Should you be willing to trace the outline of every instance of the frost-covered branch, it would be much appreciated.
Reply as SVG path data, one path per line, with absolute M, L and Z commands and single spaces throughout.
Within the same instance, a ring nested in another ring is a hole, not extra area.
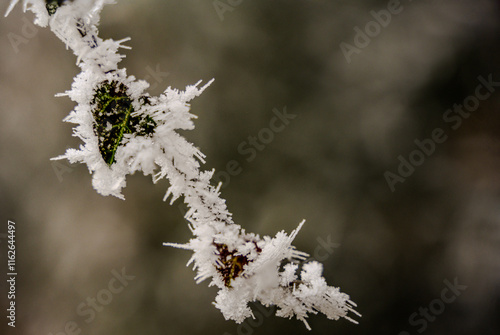
M 202 93 L 212 81 L 201 87 L 199 82 L 181 91 L 169 88 L 156 98 L 145 92 L 149 84 L 132 76 L 128 76 L 125 69 L 119 69 L 118 64 L 123 57 L 118 52 L 127 38 L 118 41 L 100 39 L 97 28 L 103 6 L 115 2 L 111 0 L 23 0 L 24 10 L 30 10 L 36 15 L 35 23 L 43 27 L 48 26 L 75 54 L 81 71 L 75 78 L 71 89 L 63 94 L 75 101 L 76 107 L 64 120 L 76 124 L 73 135 L 79 137 L 83 142 L 79 149 L 70 149 L 56 159 L 67 159 L 73 163 L 85 163 L 93 176 L 92 183 L 98 193 L 123 198 L 122 191 L 126 184 L 126 176 L 140 170 L 145 175 L 152 175 L 154 182 L 166 177 L 171 184 L 164 198 L 172 201 L 182 197 L 189 208 L 186 217 L 194 237 L 187 244 L 164 244 L 190 250 L 194 253 L 189 262 L 197 270 L 196 283 L 211 278 L 210 284 L 220 288 L 214 305 L 221 310 L 225 318 L 240 322 L 252 315 L 248 302 L 259 301 L 266 306 L 278 305 L 277 316 L 290 318 L 294 316 L 308 325 L 306 319 L 309 313 L 321 312 L 331 319 L 345 318 L 356 323 L 348 316 L 349 312 L 357 313 L 347 295 L 328 285 L 322 276 L 322 265 L 315 261 L 304 264 L 298 275 L 299 265 L 308 255 L 295 249 L 292 244 L 303 223 L 289 235 L 281 231 L 272 237 L 248 233 L 234 222 L 219 191 L 221 185 L 211 186 L 213 171 L 202 171 L 199 164 L 204 162 L 204 156 L 195 146 L 184 139 L 177 131 L 194 129 L 194 115 L 189 113 L 191 100 Z M 7 11 L 8 15 L 19 0 L 13 0 Z

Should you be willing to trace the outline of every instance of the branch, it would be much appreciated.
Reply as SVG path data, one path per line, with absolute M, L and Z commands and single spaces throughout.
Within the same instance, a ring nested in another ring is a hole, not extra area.
M 100 39 L 97 27 L 103 6 L 114 2 L 110 0 L 45 0 L 23 0 L 24 8 L 36 13 L 35 24 L 48 27 L 75 53 L 81 72 L 75 77 L 71 90 L 63 93 L 77 104 L 64 121 L 75 123 L 73 134 L 84 142 L 79 149 L 68 149 L 65 154 L 55 158 L 86 164 L 93 177 L 92 182 L 97 192 L 103 195 L 111 195 L 124 199 L 122 191 L 126 184 L 126 176 L 137 171 L 153 176 L 153 183 L 165 177 L 171 182 L 164 199 L 170 198 L 172 203 L 181 196 L 189 208 L 186 217 L 194 237 L 187 244 L 163 244 L 193 251 L 190 262 L 197 271 L 196 282 L 211 279 L 210 284 L 220 288 L 214 304 L 226 317 L 239 323 L 253 315 L 247 303 L 258 300 L 266 306 L 278 305 L 277 316 L 300 319 L 310 329 L 306 319 L 309 313 L 323 312 L 330 319 L 345 318 L 355 323 L 347 314 L 351 312 L 358 315 L 349 296 L 328 285 L 322 275 L 322 265 L 314 261 L 304 264 L 298 277 L 299 263 L 305 260 L 308 255 L 295 249 L 292 244 L 304 221 L 289 235 L 282 231 L 271 237 L 249 233 L 233 222 L 232 217 L 220 195 L 220 183 L 216 188 L 211 185 L 212 171 L 200 171 L 200 163 L 204 163 L 204 155 L 192 144 L 179 135 L 177 131 L 194 129 L 194 115 L 189 113 L 189 102 L 204 91 L 213 80 L 201 87 L 199 82 L 180 91 L 168 87 L 159 97 L 152 97 L 145 91 L 150 84 L 126 74 L 126 69 L 119 68 L 118 64 L 123 57 L 118 50 L 128 38 L 117 41 Z M 7 10 L 8 14 L 19 0 L 13 0 Z

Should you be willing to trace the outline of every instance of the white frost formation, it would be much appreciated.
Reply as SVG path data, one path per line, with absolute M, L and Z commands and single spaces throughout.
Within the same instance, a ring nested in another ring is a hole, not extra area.
M 190 250 L 194 253 L 189 263 L 197 270 L 196 283 L 211 278 L 211 284 L 220 288 L 214 304 L 226 318 L 240 323 L 252 315 L 249 302 L 258 301 L 267 306 L 274 305 L 278 307 L 277 316 L 300 319 L 310 329 L 306 319 L 309 313 L 321 312 L 331 319 L 345 318 L 357 324 L 347 315 L 349 311 L 359 315 L 353 308 L 355 304 L 337 288 L 328 286 L 322 275 L 322 265 L 314 261 L 304 264 L 298 277 L 299 262 L 304 260 L 308 255 L 295 249 L 291 244 L 304 222 L 289 235 L 280 231 L 274 238 L 247 233 L 238 225 L 233 223 L 231 215 L 220 195 L 219 188 L 211 186 L 212 171 L 200 171 L 200 162 L 204 164 L 204 155 L 175 131 L 179 129 L 189 130 L 195 128 L 192 119 L 197 116 L 189 113 L 189 101 L 201 94 L 212 81 L 201 87 L 199 82 L 183 91 L 168 88 L 158 97 L 151 97 L 145 91 L 150 84 L 126 74 L 126 70 L 117 67 L 123 57 L 118 51 L 128 39 L 118 41 L 99 39 L 97 27 L 103 6 L 115 2 L 111 0 L 23 0 L 24 10 L 30 10 L 36 15 L 35 23 L 43 27 L 47 26 L 74 52 L 82 72 L 75 77 L 71 90 L 64 93 L 78 105 L 65 120 L 76 124 L 73 133 L 85 143 L 78 149 L 70 149 L 63 155 L 57 158 L 86 164 L 93 175 L 93 186 L 101 195 L 111 195 L 124 199 L 121 191 L 126 183 L 126 176 L 137 171 L 153 176 L 153 182 L 165 177 L 171 182 L 165 198 L 171 197 L 171 202 L 182 196 L 189 208 L 186 214 L 194 238 L 184 245 L 168 243 L 164 244 Z M 7 15 L 20 0 L 12 0 Z

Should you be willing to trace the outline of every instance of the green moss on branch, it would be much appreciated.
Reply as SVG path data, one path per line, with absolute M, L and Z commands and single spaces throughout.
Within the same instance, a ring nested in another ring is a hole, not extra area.
M 115 157 L 117 149 L 123 144 L 123 139 L 125 134 L 132 134 L 138 136 L 149 136 L 153 134 L 157 124 L 150 116 L 143 117 L 139 116 L 132 116 L 134 109 L 131 99 L 124 84 L 116 81 L 106 81 L 101 83 L 99 87 L 95 92 L 92 103 L 94 107 L 93 111 L 94 123 L 94 132 L 98 138 L 99 150 L 104 161 L 110 166 L 116 162 Z

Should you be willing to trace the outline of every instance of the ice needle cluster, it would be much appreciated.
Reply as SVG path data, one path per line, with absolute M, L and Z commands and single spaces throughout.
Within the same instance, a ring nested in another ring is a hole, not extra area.
M 166 177 L 171 184 L 164 198 L 172 202 L 182 196 L 189 209 L 186 215 L 194 237 L 186 244 L 164 243 L 170 246 L 191 250 L 193 255 L 188 264 L 192 264 L 197 272 L 195 279 L 197 283 L 207 279 L 220 289 L 214 303 L 222 312 L 225 318 L 240 323 L 253 315 L 248 303 L 256 300 L 266 306 L 274 305 L 278 307 L 276 315 L 288 318 L 297 317 L 310 329 L 306 319 L 309 313 L 321 312 L 331 319 L 345 318 L 356 323 L 348 315 L 349 311 L 359 315 L 353 308 L 355 304 L 349 300 L 349 296 L 328 285 L 322 275 L 322 265 L 314 261 L 303 264 L 308 255 L 295 249 L 292 242 L 302 226 L 303 222 L 289 235 L 281 231 L 274 237 L 264 236 L 248 233 L 234 222 L 219 191 L 220 184 L 216 187 L 211 185 L 213 171 L 200 171 L 200 163 L 204 163 L 204 155 L 176 131 L 193 129 L 195 115 L 190 113 L 189 102 L 204 91 L 211 81 L 201 87 L 199 82 L 181 91 L 168 88 L 158 97 L 152 97 L 146 91 L 148 83 L 127 74 L 118 64 L 123 57 L 118 51 L 128 39 L 104 40 L 99 37 L 97 28 L 102 7 L 115 1 L 108 0 L 23 0 L 24 9 L 35 13 L 35 24 L 50 28 L 75 54 L 81 71 L 75 78 L 71 89 L 63 94 L 75 102 L 77 107 L 64 120 L 76 124 L 73 134 L 84 142 L 79 149 L 70 149 L 63 155 L 54 159 L 67 159 L 71 162 L 85 163 L 93 176 L 92 183 L 98 193 L 123 198 L 122 191 L 126 184 L 126 176 L 137 171 L 152 176 L 154 182 Z M 12 0 L 6 14 L 13 9 L 19 0 Z

